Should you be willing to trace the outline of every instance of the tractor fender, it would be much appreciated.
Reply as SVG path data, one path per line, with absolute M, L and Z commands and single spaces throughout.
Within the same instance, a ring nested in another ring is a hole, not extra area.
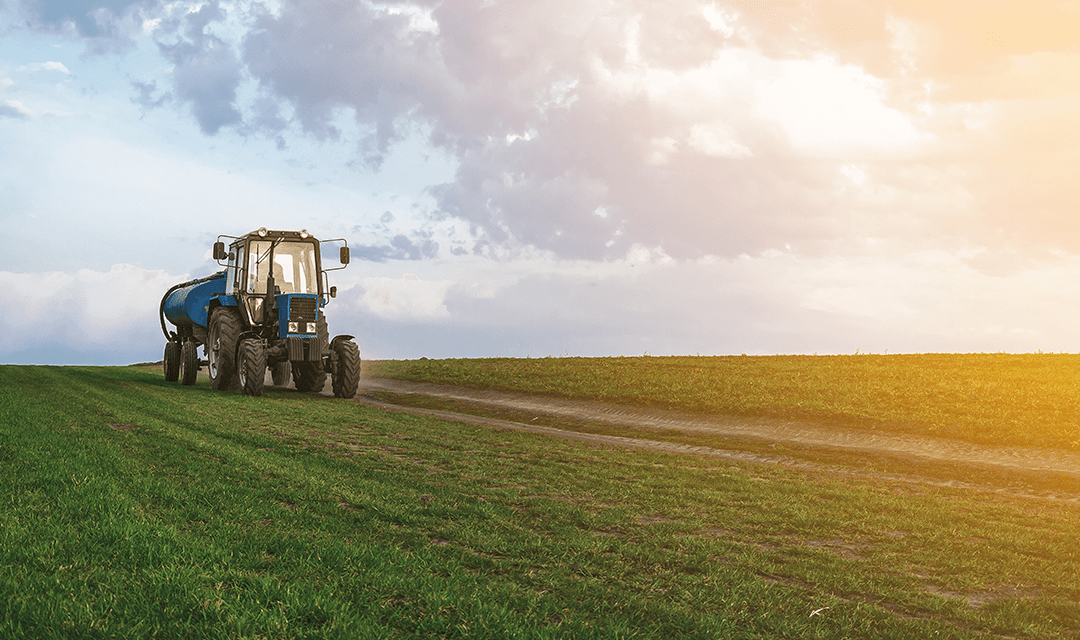
M 210 298 L 208 311 L 212 311 L 219 306 L 236 307 L 240 306 L 239 305 L 235 295 L 220 294 Z
M 207 311 L 207 316 L 208 320 L 212 316 L 215 309 L 222 307 L 227 307 L 236 308 L 240 313 L 242 319 L 245 324 L 250 325 L 249 319 L 246 314 L 246 308 L 238 303 L 236 296 L 225 294 L 220 294 L 211 298 L 208 304 Z
M 228 307 L 239 307 L 235 296 L 229 295 L 218 295 L 213 297 L 209 301 L 207 311 L 208 318 L 213 312 L 216 308 L 223 306 Z
M 338 341 L 345 340 L 350 340 L 354 339 L 354 336 L 347 334 L 341 334 L 334 337 L 330 342 L 330 347 L 324 358 L 324 368 L 328 373 L 332 373 L 333 369 L 337 364 L 337 353 L 334 347 Z

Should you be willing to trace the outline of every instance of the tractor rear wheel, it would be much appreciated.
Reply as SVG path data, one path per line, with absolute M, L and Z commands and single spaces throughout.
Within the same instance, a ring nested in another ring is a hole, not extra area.
M 291 378 L 291 366 L 289 361 L 282 361 L 271 367 L 272 379 L 274 385 L 280 387 L 287 386 Z
M 321 392 L 325 384 L 326 378 L 326 374 L 321 361 L 311 362 L 302 362 L 298 361 L 292 363 L 292 372 L 294 385 L 297 391 L 304 392 Z
M 350 339 L 335 339 L 331 346 L 336 356 L 336 364 L 332 379 L 332 383 L 335 397 L 344 398 L 353 398 L 357 392 L 361 370 L 361 359 L 358 346 Z
M 255 338 L 247 338 L 241 342 L 238 352 L 238 373 L 240 385 L 244 395 L 255 396 L 261 396 L 264 388 L 266 369 L 265 349 L 262 340 Z
M 240 334 L 242 330 L 242 320 L 237 309 L 229 307 L 220 307 L 214 310 L 210 323 L 208 341 L 206 349 L 212 388 L 219 390 L 235 390 L 239 388 L 236 361 L 237 348 Z
M 171 340 L 166 343 L 164 351 L 163 361 L 164 377 L 167 382 L 175 382 L 179 379 L 180 357 L 180 349 L 176 342 Z
M 196 344 L 193 340 L 185 341 L 180 351 L 180 372 L 181 384 L 190 386 L 195 384 L 199 367 L 197 348 Z

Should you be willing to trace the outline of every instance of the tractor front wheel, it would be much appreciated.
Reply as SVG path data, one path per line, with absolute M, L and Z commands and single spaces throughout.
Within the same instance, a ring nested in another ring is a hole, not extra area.
M 180 378 L 183 385 L 191 386 L 195 384 L 199 367 L 197 348 L 196 343 L 192 340 L 185 341 L 180 351 Z
M 342 398 L 353 398 L 357 392 L 361 370 L 361 359 L 358 346 L 350 339 L 335 339 L 332 344 L 332 348 L 336 356 L 336 363 L 332 378 L 332 384 L 335 397 Z
M 164 377 L 167 382 L 175 382 L 179 379 L 180 357 L 179 348 L 176 342 L 171 340 L 166 343 L 164 351 L 163 361 Z
M 229 307 L 220 307 L 214 310 L 210 321 L 208 342 L 206 346 L 206 350 L 212 387 L 217 390 L 236 390 L 239 386 L 236 362 L 237 347 L 242 327 L 242 320 L 237 309 Z
M 244 395 L 255 396 L 261 396 L 264 388 L 266 369 L 266 361 L 265 350 L 262 340 L 254 338 L 247 338 L 240 343 L 238 370 L 240 386 Z

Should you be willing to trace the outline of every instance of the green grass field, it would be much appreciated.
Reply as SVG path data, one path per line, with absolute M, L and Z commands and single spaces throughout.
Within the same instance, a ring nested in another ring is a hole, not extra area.
M 354 402 L 269 388 L 262 399 L 166 383 L 157 368 L 4 367 L 0 367 L 0 499 L 0 637 L 446 638 L 1070 638 L 1080 632 L 1080 506 L 1067 502 L 723 461 L 695 456 L 606 448 L 377 410 Z
M 603 401 L 703 413 L 805 420 L 841 427 L 955 438 L 983 444 L 1040 446 L 1080 451 L 1080 354 L 915 354 L 905 355 L 807 356 L 771 356 L 491 359 L 385 361 L 368 366 L 369 375 Z

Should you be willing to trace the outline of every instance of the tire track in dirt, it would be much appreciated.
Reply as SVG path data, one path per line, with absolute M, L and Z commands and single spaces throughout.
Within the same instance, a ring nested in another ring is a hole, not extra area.
M 420 395 L 485 404 L 490 406 L 619 426 L 675 430 L 823 447 L 831 447 L 877 454 L 898 454 L 940 463 L 979 464 L 1031 472 L 1063 473 L 1080 477 L 1080 454 L 1030 447 L 988 446 L 947 439 L 877 433 L 825 428 L 817 425 L 789 421 L 722 416 L 706 417 L 666 410 L 632 407 L 592 401 L 582 401 L 382 378 L 362 378 L 360 393 L 385 392 Z M 735 461 L 768 463 L 820 469 L 823 465 L 785 457 L 616 436 L 584 433 L 480 417 L 456 412 L 405 407 L 380 401 L 367 394 L 359 398 L 363 402 L 388 409 L 403 410 L 453 420 L 549 435 L 594 443 L 716 456 Z M 927 480 L 859 469 L 858 474 L 903 479 Z M 934 480 L 933 484 L 949 486 L 971 486 L 964 482 Z M 1080 496 L 1039 496 L 1080 502 Z M 848 467 L 835 467 L 851 472 Z

